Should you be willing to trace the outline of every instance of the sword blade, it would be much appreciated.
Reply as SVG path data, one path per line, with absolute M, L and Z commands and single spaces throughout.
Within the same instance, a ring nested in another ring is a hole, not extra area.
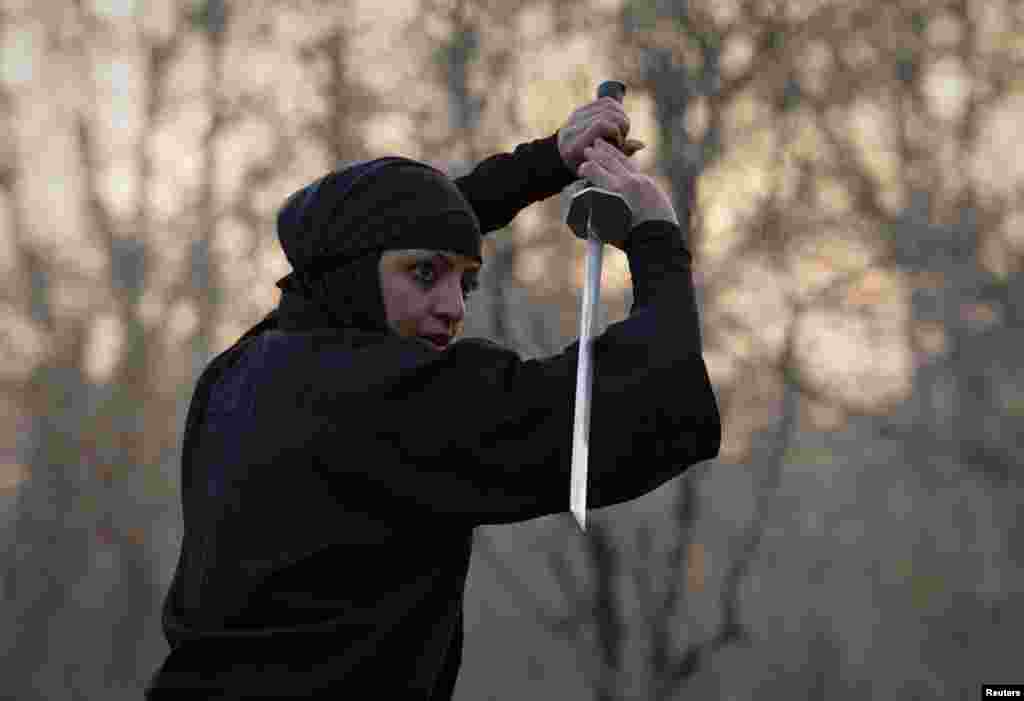
M 601 272 L 603 259 L 603 243 L 596 237 L 588 217 L 588 237 L 586 243 L 585 276 L 580 321 L 580 329 L 571 470 L 570 499 L 570 509 L 582 531 L 586 531 L 587 487 L 592 377 L 592 341 L 600 297 Z

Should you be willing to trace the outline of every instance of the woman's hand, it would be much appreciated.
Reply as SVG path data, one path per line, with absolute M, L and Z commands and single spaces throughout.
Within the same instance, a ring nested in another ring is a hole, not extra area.
M 586 159 L 585 150 L 601 138 L 620 147 L 627 156 L 631 156 L 646 146 L 642 142 L 626 138 L 630 129 L 629 120 L 621 103 L 610 97 L 603 97 L 574 110 L 563 127 L 559 129 L 557 139 L 559 151 L 566 166 L 575 173 Z
M 631 229 L 646 221 L 655 220 L 667 220 L 679 225 L 678 217 L 669 196 L 657 183 L 653 178 L 639 171 L 638 166 L 626 155 L 602 139 L 597 139 L 595 145 L 584 150 L 586 159 L 579 169 L 579 174 L 595 185 L 621 194 L 629 205 L 633 215 Z

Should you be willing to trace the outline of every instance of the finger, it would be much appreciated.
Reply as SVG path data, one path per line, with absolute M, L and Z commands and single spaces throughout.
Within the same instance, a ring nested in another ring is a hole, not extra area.
M 593 122 L 584 132 L 581 137 L 582 143 L 588 145 L 594 144 L 597 140 L 602 138 L 606 141 L 617 145 L 623 143 L 624 137 L 620 129 L 619 125 L 609 120 L 602 120 Z
M 622 103 L 609 96 L 604 96 L 587 103 L 582 107 L 597 110 L 605 109 L 609 107 L 622 109 Z
M 612 174 L 597 159 L 585 161 L 579 168 L 579 175 L 597 186 L 614 191 L 617 191 L 618 182 Z
M 635 166 L 627 160 L 625 156 L 605 142 L 599 140 L 599 144 L 584 151 L 585 156 L 588 160 L 597 164 L 611 177 L 616 178 L 615 188 L 618 187 L 622 177 L 628 176 L 636 170 Z
M 622 104 L 609 97 L 604 97 L 582 106 L 572 112 L 571 119 L 574 120 L 591 119 L 603 113 L 616 113 L 626 117 L 624 108 Z
M 628 156 L 632 156 L 639 151 L 646 148 L 646 144 L 638 140 L 627 139 L 622 148 L 623 152 Z
M 611 97 L 603 97 L 596 101 L 599 104 L 604 108 L 610 108 L 622 113 L 625 114 L 625 107 L 623 103 Z
M 580 133 L 572 140 L 577 140 L 585 146 L 592 144 L 596 136 L 602 136 L 617 144 L 622 144 L 628 135 L 629 127 L 628 117 L 622 112 L 614 109 L 603 109 L 597 112 L 587 112 L 585 108 L 581 108 L 570 117 L 564 129 L 568 135 L 578 131 Z M 594 130 L 595 125 L 602 124 L 615 125 L 614 131 L 609 127 L 598 127 Z
M 623 107 L 619 102 L 614 102 L 601 104 L 600 109 L 590 115 L 590 119 L 595 120 L 610 120 L 619 125 L 624 136 L 628 133 L 630 126 L 630 120 Z
M 603 102 L 598 101 L 594 101 L 581 106 L 575 109 L 572 113 L 570 119 L 573 120 L 580 120 L 588 118 L 595 114 L 599 113 L 605 106 Z
M 609 122 L 616 126 L 622 139 L 621 143 L 623 143 L 628 135 L 630 125 L 628 117 L 623 111 L 607 110 L 594 118 L 596 121 Z
M 629 156 L 605 140 L 598 138 L 595 143 L 595 149 L 602 158 L 605 167 L 613 170 L 613 172 L 634 172 L 638 169 L 633 161 L 629 160 Z
M 631 126 L 629 117 L 622 105 L 618 103 L 615 103 L 614 108 L 607 111 L 606 114 L 619 125 L 624 138 L 627 136 Z

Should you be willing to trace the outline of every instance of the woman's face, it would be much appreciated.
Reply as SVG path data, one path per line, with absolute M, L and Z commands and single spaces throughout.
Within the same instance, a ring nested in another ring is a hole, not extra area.
M 443 350 L 462 330 L 465 313 L 465 301 L 468 294 L 478 286 L 478 273 L 481 266 L 474 259 L 448 251 L 413 249 L 384 251 L 380 263 L 380 285 L 388 323 L 400 336 L 422 338 L 439 350 Z

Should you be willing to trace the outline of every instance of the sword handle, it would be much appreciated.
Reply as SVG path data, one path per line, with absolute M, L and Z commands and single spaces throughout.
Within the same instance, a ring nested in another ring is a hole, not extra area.
M 594 238 L 604 241 L 617 241 L 629 230 L 632 219 L 632 213 L 623 196 L 619 193 L 606 190 L 595 186 L 588 180 L 582 179 L 572 185 L 568 191 L 569 204 L 565 216 L 565 221 L 577 237 L 586 240 Z M 609 80 L 601 82 L 597 89 L 597 98 L 610 97 L 621 103 L 626 92 L 626 86 L 622 81 Z

